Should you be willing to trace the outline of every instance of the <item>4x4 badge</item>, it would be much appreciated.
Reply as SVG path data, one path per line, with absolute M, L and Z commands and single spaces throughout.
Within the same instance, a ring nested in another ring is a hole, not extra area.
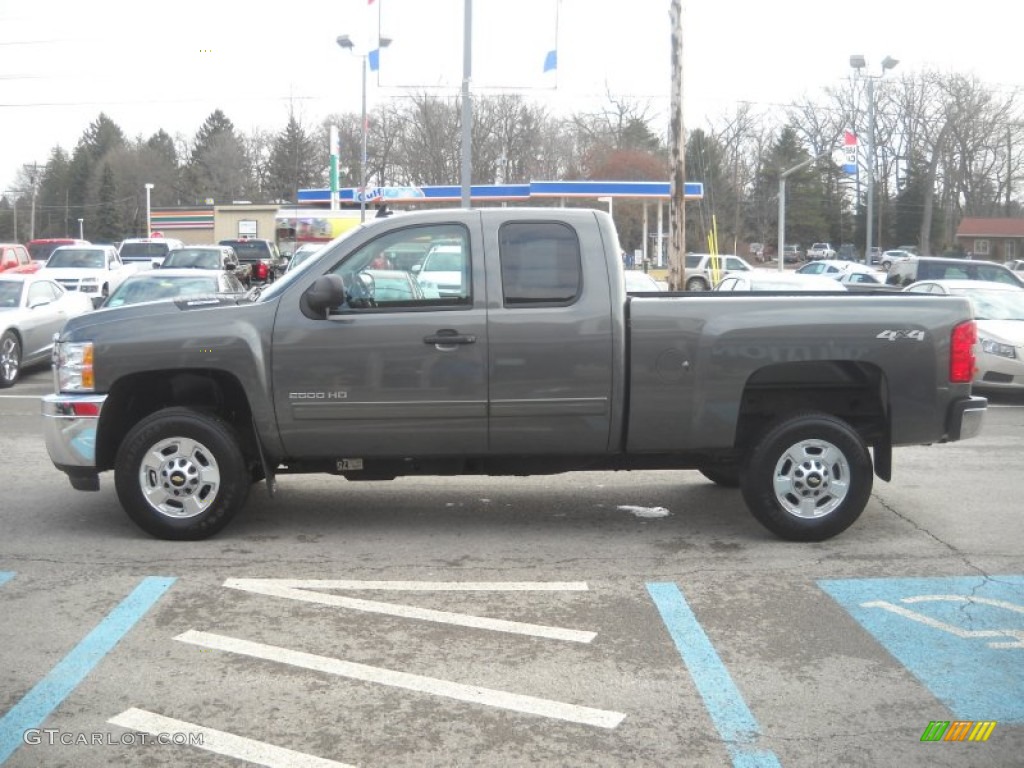
M 925 332 L 920 330 L 911 330 L 901 329 L 899 330 L 885 330 L 877 334 L 876 338 L 894 341 L 901 339 L 907 339 L 917 341 L 923 341 L 925 337 Z

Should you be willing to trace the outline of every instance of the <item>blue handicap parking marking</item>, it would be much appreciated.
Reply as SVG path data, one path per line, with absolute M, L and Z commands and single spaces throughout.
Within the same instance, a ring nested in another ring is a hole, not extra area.
M 993 720 L 1009 724 L 1024 724 L 1024 575 L 1005 575 L 985 577 L 825 580 L 817 584 L 850 613 L 870 633 L 961 720 Z
M 1 585 L 13 578 L 15 574 L 11 572 L 0 571 L 0 585 Z

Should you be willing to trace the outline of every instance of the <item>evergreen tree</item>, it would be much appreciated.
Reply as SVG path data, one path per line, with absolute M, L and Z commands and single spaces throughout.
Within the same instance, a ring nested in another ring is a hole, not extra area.
M 67 237 L 72 230 L 69 213 L 71 201 L 70 189 L 71 183 L 71 163 L 65 151 L 58 146 L 52 150 L 38 187 L 36 233 L 36 237 Z
M 101 112 L 95 121 L 89 125 L 80 138 L 70 161 L 68 202 L 74 215 L 88 218 L 90 207 L 96 200 L 95 191 L 99 181 L 97 177 L 102 163 L 110 153 L 125 146 L 125 138 L 122 130 L 111 119 Z
M 810 164 L 799 171 L 789 174 L 786 178 L 786 239 L 788 244 L 799 243 L 805 248 L 814 242 L 823 239 L 829 230 L 825 215 L 828 196 L 819 171 Z M 759 181 L 759 193 L 765 197 L 777 199 L 780 175 L 786 171 L 809 159 L 810 155 L 801 144 L 796 133 L 791 126 L 783 128 L 770 153 L 764 173 Z M 775 214 L 772 224 L 777 227 L 778 218 Z
M 291 113 L 285 129 L 274 138 L 269 161 L 268 184 L 270 196 L 275 199 L 297 199 L 297 189 L 313 186 L 319 180 L 321 163 L 316 142 Z
M 101 179 L 99 193 L 99 204 L 96 217 L 96 223 L 92 230 L 93 234 L 91 238 L 101 242 L 112 242 L 123 238 L 123 228 L 117 200 L 117 190 L 113 171 L 109 164 L 104 164 Z
M 192 202 L 199 202 L 207 198 L 212 198 L 219 202 L 227 202 L 245 196 L 252 186 L 246 170 L 248 166 L 244 145 L 235 133 L 234 125 L 218 108 L 209 116 L 196 134 L 186 172 L 187 183 L 186 187 Z

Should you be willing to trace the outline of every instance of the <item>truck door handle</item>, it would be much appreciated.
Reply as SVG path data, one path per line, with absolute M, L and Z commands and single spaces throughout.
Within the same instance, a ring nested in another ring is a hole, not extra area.
M 441 329 L 433 335 L 426 336 L 423 340 L 425 344 L 441 346 L 447 346 L 459 344 L 471 344 L 476 342 L 476 336 L 471 334 L 461 334 L 457 331 L 453 329 Z

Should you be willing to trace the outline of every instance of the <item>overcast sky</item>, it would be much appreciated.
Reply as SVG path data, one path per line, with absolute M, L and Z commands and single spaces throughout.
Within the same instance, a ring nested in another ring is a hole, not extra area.
M 149 136 L 160 128 L 191 137 L 211 111 L 220 107 L 242 132 L 257 127 L 280 130 L 292 104 L 300 118 L 312 125 L 330 113 L 360 111 L 360 59 L 337 47 L 335 37 L 347 32 L 365 52 L 379 33 L 392 39 L 368 85 L 369 107 L 415 88 L 453 96 L 460 91 L 464 0 L 179 0 L 159 4 L 141 0 L 0 0 L 0 193 L 10 186 L 21 163 L 46 160 L 55 144 L 70 151 L 85 128 L 103 110 L 130 136 Z M 932 0 L 862 0 L 852 3 L 805 0 L 684 0 L 684 113 L 688 129 L 732 111 L 743 101 L 771 110 L 818 93 L 850 76 L 849 55 L 864 54 L 873 73 L 887 54 L 901 60 L 895 75 L 931 68 L 974 74 L 990 87 L 1007 92 L 1024 85 L 1020 40 L 1024 10 L 1003 0 Z M 473 89 L 479 93 L 516 92 L 563 112 L 592 107 L 608 92 L 646 104 L 666 124 L 671 84 L 669 0 L 473 0 Z M 559 64 L 553 72 L 543 72 L 545 53 L 557 47 Z

